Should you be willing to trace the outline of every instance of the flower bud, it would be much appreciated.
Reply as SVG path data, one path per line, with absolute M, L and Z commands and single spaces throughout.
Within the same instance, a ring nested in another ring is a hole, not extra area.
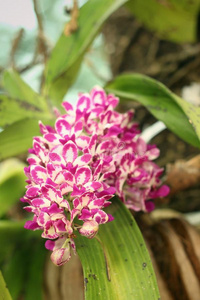
M 93 238 L 96 234 L 98 230 L 99 226 L 97 222 L 93 220 L 89 221 L 86 221 L 83 225 L 81 229 L 79 230 L 80 234 L 87 237 L 88 238 Z

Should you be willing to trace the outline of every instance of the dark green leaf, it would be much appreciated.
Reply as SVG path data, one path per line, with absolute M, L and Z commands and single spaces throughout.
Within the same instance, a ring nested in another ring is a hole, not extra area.
M 23 226 L 25 222 L 0 221 L 0 241 L 1 245 L 0 250 L 0 262 L 3 274 L 8 285 L 11 294 L 14 300 L 20 299 L 18 298 L 23 295 L 23 298 L 27 300 L 36 300 L 34 299 L 42 300 L 42 294 L 43 272 L 44 264 L 46 253 L 45 247 L 43 242 L 40 236 L 41 232 L 31 232 L 24 229 Z
M 33 136 L 41 135 L 40 134 L 38 120 L 29 119 L 25 119 L 14 123 L 8 127 L 4 129 L 4 131 L 0 133 L 0 161 L 6 158 L 10 157 L 15 156 L 22 153 L 27 152 L 28 148 L 32 147 L 32 140 Z M 47 126 L 47 124 L 51 125 L 53 123 L 52 119 L 42 119 Z
M 102 225 L 99 231 L 98 239 L 87 240 L 84 237 L 78 236 L 76 244 L 78 253 L 82 263 L 84 273 L 85 295 L 86 300 L 100 299 L 114 300 L 112 299 L 121 300 L 133 299 L 136 300 L 159 300 L 159 293 L 153 269 L 148 252 L 141 234 L 136 224 L 132 215 L 119 199 L 114 199 L 112 204 L 107 211 L 113 215 L 115 220 L 105 225 Z
M 171 40 L 177 42 L 193 42 L 197 40 L 197 36 L 198 16 L 200 5 L 200 0 L 187 1 L 189 0 L 169 0 L 165 1 L 149 0 L 130 0 L 127 5 L 135 16 L 140 20 L 148 27 L 158 33 L 162 38 Z
M 146 76 L 138 74 L 125 74 L 120 76 L 119 76 L 112 82 L 106 87 L 108 91 L 115 94 L 120 97 L 138 101 L 144 105 L 156 118 L 164 122 L 167 127 L 181 138 L 192 145 L 200 148 L 200 130 L 198 117 L 200 114 L 200 108 L 197 108 L 191 104 L 189 104 L 174 94 L 161 83 Z M 190 124 L 192 123 L 195 125 L 194 127 Z
M 79 26 L 78 30 L 69 36 L 65 36 L 64 33 L 61 36 L 52 52 L 49 60 L 47 64 L 45 72 L 46 78 L 45 94 L 49 95 L 52 99 L 54 103 L 60 103 L 64 94 L 67 90 L 69 86 L 68 82 L 72 82 L 76 74 L 81 62 L 83 55 L 88 48 L 95 37 L 104 21 L 119 7 L 128 0 L 94 0 L 92 1 L 88 1 L 80 10 L 80 15 L 78 21 Z M 59 86 L 62 86 L 62 89 L 60 90 Z M 65 82 L 65 85 L 62 84 Z

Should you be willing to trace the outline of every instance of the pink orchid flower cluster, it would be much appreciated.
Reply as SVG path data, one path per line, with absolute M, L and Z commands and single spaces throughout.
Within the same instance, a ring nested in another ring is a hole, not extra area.
M 43 136 L 33 137 L 33 148 L 29 150 L 31 154 L 28 160 L 29 166 L 25 168 L 25 173 L 28 178 L 27 192 L 22 200 L 30 205 L 25 207 L 26 211 L 34 213 L 33 221 L 26 221 L 25 228 L 33 230 L 39 229 L 43 230 L 42 237 L 48 239 L 45 244 L 46 248 L 52 251 L 51 258 L 56 265 L 62 265 L 71 258 L 71 247 L 75 252 L 74 233 L 77 229 L 80 234 L 92 239 L 98 231 L 99 225 L 112 221 L 113 217 L 105 212 L 104 208 L 111 204 L 110 200 L 116 193 L 129 209 L 148 211 L 152 210 L 153 204 L 149 200 L 158 197 L 166 196 L 168 192 L 168 186 L 161 186 L 160 176 L 163 170 L 151 161 L 159 156 L 159 150 L 154 146 L 147 145 L 139 136 L 138 125 L 132 122 L 133 114 L 132 110 L 123 114 L 114 110 L 120 100 L 111 94 L 107 95 L 102 88 L 94 88 L 90 94 L 80 94 L 75 108 L 69 102 L 62 102 L 67 114 L 59 115 L 55 123 L 55 128 L 43 125 L 40 121 L 40 129 Z

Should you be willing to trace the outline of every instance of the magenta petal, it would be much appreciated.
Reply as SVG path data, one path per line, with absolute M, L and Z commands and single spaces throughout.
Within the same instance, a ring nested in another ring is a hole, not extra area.
M 83 128 L 83 123 L 80 121 L 76 123 L 74 127 L 74 132 L 76 136 L 80 134 L 82 132 Z
M 77 185 L 83 185 L 88 182 L 91 181 L 92 177 L 92 173 L 89 167 L 81 167 L 78 169 L 77 170 L 75 174 L 75 177 Z
M 79 136 L 76 140 L 76 142 L 77 146 L 81 149 L 86 149 L 84 148 L 88 147 L 88 146 L 90 140 L 89 136 Z
M 155 207 L 155 204 L 151 201 L 146 201 L 145 204 L 146 211 L 149 212 L 153 211 Z
M 69 162 L 73 162 L 77 157 L 78 155 L 78 151 L 77 146 L 72 142 L 70 141 L 66 143 L 63 148 L 63 152 L 62 153 L 64 158 L 67 163 Z
M 105 105 L 106 103 L 106 98 L 107 98 L 106 94 L 103 89 L 99 88 L 94 88 L 91 92 L 92 99 L 94 104 L 99 105 Z
M 106 222 L 110 222 L 114 220 L 114 217 L 110 214 L 108 214 L 108 221 Z
M 38 229 L 41 227 L 36 223 L 38 222 L 32 221 L 27 221 L 24 226 L 25 229 L 34 230 Z
M 88 148 L 89 149 L 91 154 L 93 155 L 95 152 L 96 145 L 97 141 L 97 135 L 96 134 L 92 136 L 89 143 Z
M 53 251 L 53 250 L 55 246 L 55 241 L 49 240 L 48 239 L 45 243 L 45 248 L 48 250 Z
M 82 209 L 81 214 L 79 218 L 79 219 L 83 220 L 87 220 L 88 219 L 92 216 L 91 212 L 87 209 Z
M 67 184 L 68 183 L 70 185 L 72 185 L 74 182 L 74 178 L 73 174 L 67 171 L 64 173 L 65 180 Z
M 50 133 L 46 134 L 45 133 L 44 137 L 48 142 L 52 143 L 58 139 L 57 137 L 58 135 L 56 137 L 56 134 Z
M 65 101 L 62 103 L 62 105 L 66 111 L 67 112 L 72 112 L 73 111 L 73 107 L 69 102 Z
M 79 99 L 77 103 L 77 109 L 82 112 L 87 111 L 89 108 L 91 104 L 91 99 L 90 101 L 89 95 L 85 95 L 83 94 Z
M 55 126 L 57 133 L 63 137 L 66 135 L 69 135 L 71 128 L 71 126 L 66 120 L 62 119 L 58 119 L 55 124 Z
M 31 175 L 34 182 L 38 184 L 41 184 L 45 182 L 47 177 L 47 172 L 45 168 L 41 166 L 37 166 L 33 165 L 32 167 L 31 165 Z
M 33 186 L 29 188 L 28 187 L 26 194 L 27 197 L 29 198 L 33 198 L 37 196 L 40 189 L 37 187 L 33 187 Z
M 74 162 L 74 166 L 80 166 L 78 167 L 86 165 L 92 160 L 92 155 L 88 154 L 84 154 L 84 155 L 77 157 L 77 158 Z
M 164 197 L 168 195 L 170 191 L 170 188 L 166 185 L 161 186 L 158 190 L 155 191 L 151 191 L 149 194 L 149 195 L 152 199 L 162 197 Z
M 32 200 L 32 205 L 36 207 L 39 207 L 46 203 L 49 203 L 45 205 L 50 205 L 50 201 L 46 200 L 46 202 L 41 198 L 36 198 Z

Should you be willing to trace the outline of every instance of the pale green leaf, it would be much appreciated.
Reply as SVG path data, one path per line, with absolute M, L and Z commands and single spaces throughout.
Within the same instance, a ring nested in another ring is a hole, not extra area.
M 39 119 L 47 117 L 49 117 L 49 113 L 43 111 L 43 109 L 38 107 L 37 103 L 36 102 L 37 98 L 35 96 L 35 104 L 29 103 L 26 99 L 24 100 L 15 98 L 15 99 L 2 94 L 0 94 L 0 125 L 1 127 L 5 127 L 19 120 L 26 118 L 35 118 Z
M 12 206 L 14 204 L 18 202 L 20 197 L 22 197 L 25 190 L 25 182 L 26 178 L 23 170 L 25 166 L 25 164 L 15 158 L 11 158 L 0 163 L 0 217 L 6 213 Z
M 120 200 L 115 198 L 112 204 L 108 209 L 107 212 L 113 215 L 115 219 L 111 222 L 104 225 L 101 225 L 97 239 L 88 240 L 84 237 L 78 236 L 76 243 L 78 252 L 83 266 L 85 290 L 85 300 L 91 300 L 95 299 L 102 300 L 125 300 L 129 299 L 140 300 L 159 300 L 159 293 L 154 272 L 149 255 L 142 236 L 132 215 Z
M 11 125 L 3 130 L 4 131 L 0 133 L 0 161 L 6 158 L 18 155 L 27 152 L 30 147 L 32 146 L 33 136 L 41 135 L 39 129 L 38 120 L 32 119 L 25 119 L 16 122 Z M 52 119 L 42 119 L 46 125 L 52 125 L 53 121 Z
M 26 105 L 30 104 L 30 107 L 34 107 L 35 111 L 37 109 L 36 108 L 47 113 L 48 113 L 48 107 L 45 99 L 40 96 L 39 94 L 32 90 L 32 88 L 24 82 L 20 76 L 16 71 L 12 70 L 6 70 L 3 75 L 3 85 L 8 94 L 13 98 L 20 100 L 22 100 L 21 103 L 21 107 L 26 107 Z
M 131 100 L 135 100 L 141 103 L 158 119 L 164 122 L 166 126 L 178 136 L 187 142 L 196 147 L 200 147 L 200 130 L 199 123 L 200 109 L 191 104 L 189 104 L 184 100 L 178 97 L 168 89 L 164 85 L 159 82 L 148 77 L 140 74 L 125 74 L 117 77 L 106 87 L 107 91 L 108 91 L 122 98 L 121 101 L 125 98 Z M 192 122 L 194 126 L 191 125 Z

